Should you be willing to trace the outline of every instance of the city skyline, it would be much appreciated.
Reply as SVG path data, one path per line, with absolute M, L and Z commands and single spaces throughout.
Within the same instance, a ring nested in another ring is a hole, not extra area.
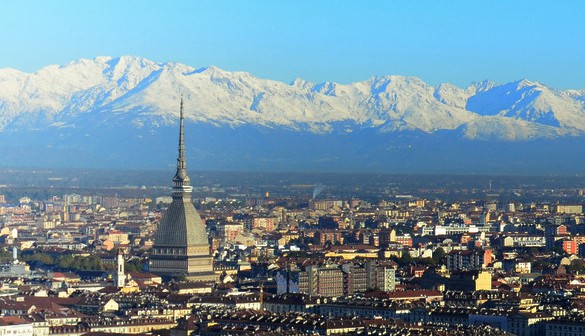
M 0 61 L 0 335 L 319 335 L 380 335 L 585 336 L 585 86 L 584 3 L 576 1 L 385 1 L 189 1 L 157 2 L 105 0 L 98 2 L 24 0 L 0 3 L 3 50 Z

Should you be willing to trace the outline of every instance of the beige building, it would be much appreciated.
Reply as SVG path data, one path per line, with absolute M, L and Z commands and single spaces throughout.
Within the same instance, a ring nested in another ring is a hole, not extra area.
M 581 205 L 557 205 L 556 211 L 557 213 L 572 214 L 579 214 L 583 213 L 583 206 Z

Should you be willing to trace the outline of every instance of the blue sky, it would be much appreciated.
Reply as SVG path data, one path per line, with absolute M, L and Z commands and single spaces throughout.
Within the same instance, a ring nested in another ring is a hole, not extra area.
M 228 70 L 246 71 L 256 76 L 289 82 L 298 77 L 316 82 L 333 81 L 345 83 L 367 79 L 374 75 L 407 75 L 416 76 L 431 84 L 449 82 L 465 88 L 471 82 L 487 79 L 503 82 L 526 78 L 561 89 L 584 89 L 585 83 L 585 1 L 321 1 L 107 1 L 35 1 L 0 1 L 0 68 L 10 67 L 31 73 L 48 64 L 64 64 L 79 58 L 92 58 L 103 55 L 115 56 L 128 55 L 142 56 L 158 62 L 174 61 L 197 67 L 212 65 Z

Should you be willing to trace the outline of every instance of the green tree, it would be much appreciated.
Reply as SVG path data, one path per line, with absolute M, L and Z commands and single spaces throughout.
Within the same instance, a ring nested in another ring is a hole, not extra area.
M 435 262 L 435 264 L 439 265 L 445 263 L 446 255 L 445 251 L 440 247 L 439 247 L 433 252 L 433 256 L 432 257 Z
M 31 264 L 35 264 L 54 265 L 55 262 L 53 258 L 49 255 L 48 254 L 37 251 L 36 251 L 31 254 L 22 254 L 21 256 L 22 260 L 26 262 Z
M 4 248 L 0 248 L 0 263 L 5 264 L 5 263 L 9 263 L 12 259 L 12 254 Z
M 125 267 L 126 272 L 136 273 L 142 271 L 142 260 L 140 259 L 135 258 L 126 262 Z
M 70 255 L 62 255 L 58 257 L 56 262 L 57 266 L 61 268 L 68 269 L 73 267 L 74 258 Z
M 418 258 L 417 260 L 416 258 L 416 263 L 420 265 L 430 266 L 434 266 L 438 264 L 437 263 L 434 258 Z
M 405 251 L 404 251 L 401 256 L 401 257 L 396 260 L 399 266 L 402 267 L 409 266 L 409 265 L 413 264 L 414 260 L 411 256 L 409 252 Z
M 567 266 L 567 272 L 573 274 L 585 274 L 585 261 L 581 260 L 573 260 L 569 266 Z

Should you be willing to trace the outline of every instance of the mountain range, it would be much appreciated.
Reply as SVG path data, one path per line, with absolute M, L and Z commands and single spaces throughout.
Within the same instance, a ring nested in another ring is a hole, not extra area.
M 160 64 L 141 57 L 124 56 L 77 60 L 63 66 L 51 65 L 31 74 L 8 68 L 0 69 L 0 153 L 3 166 L 30 166 L 134 168 L 162 168 L 172 166 L 176 155 L 177 125 L 180 98 L 184 100 L 187 123 L 187 142 L 192 169 L 398 172 L 545 173 L 580 174 L 585 163 L 585 90 L 556 90 L 540 83 L 523 80 L 502 84 L 486 81 L 475 83 L 464 89 L 448 83 L 432 86 L 415 77 L 395 76 L 378 76 L 359 82 L 344 84 L 330 82 L 314 83 L 299 79 L 289 83 L 257 78 L 248 73 L 226 71 L 216 67 L 196 68 L 172 62 Z

